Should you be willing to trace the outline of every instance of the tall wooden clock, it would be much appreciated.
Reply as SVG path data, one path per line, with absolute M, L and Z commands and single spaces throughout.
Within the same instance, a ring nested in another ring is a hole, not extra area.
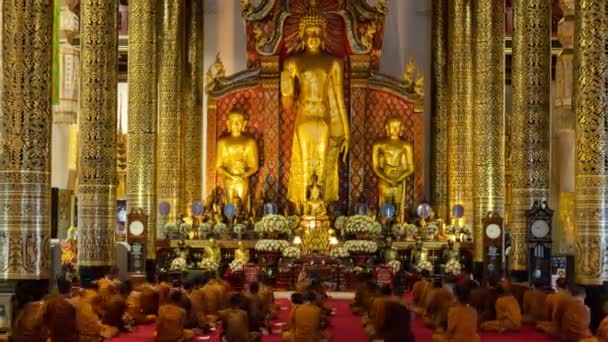
M 552 239 L 552 218 L 554 211 L 548 208 L 547 203 L 535 201 L 532 207 L 526 211 L 527 224 L 528 262 L 528 270 L 529 274 L 528 278 L 531 283 L 537 281 L 544 285 L 551 285 L 551 261 Z
M 495 278 L 498 279 L 503 275 L 503 249 L 504 239 L 503 218 L 498 213 L 490 212 L 482 219 L 483 239 L 483 279 Z
M 128 214 L 127 219 L 127 241 L 130 247 L 129 258 L 129 273 L 145 273 L 146 249 L 148 230 L 147 228 L 148 216 L 144 214 L 142 208 L 132 209 L 131 213 Z

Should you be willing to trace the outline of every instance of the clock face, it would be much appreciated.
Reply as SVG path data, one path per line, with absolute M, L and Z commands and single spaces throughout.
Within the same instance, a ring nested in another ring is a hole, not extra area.
M 486 236 L 490 239 L 496 239 L 500 236 L 501 232 L 501 228 L 496 224 L 491 224 L 486 227 L 485 232 Z
M 144 230 L 144 224 L 140 221 L 134 221 L 129 224 L 129 230 L 130 234 L 137 236 L 143 234 Z
M 532 223 L 531 230 L 532 235 L 536 238 L 542 238 L 546 237 L 549 233 L 550 229 L 548 224 L 547 221 L 543 220 L 537 220 Z

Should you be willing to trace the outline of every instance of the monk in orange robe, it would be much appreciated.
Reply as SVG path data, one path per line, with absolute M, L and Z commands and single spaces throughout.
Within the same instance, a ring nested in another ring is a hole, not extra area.
M 319 341 L 323 340 L 324 335 L 320 327 L 321 321 L 321 308 L 313 303 L 316 299 L 314 293 L 308 291 L 303 297 L 304 303 L 294 308 L 291 313 L 289 320 L 290 325 L 293 327 L 293 332 L 287 332 L 283 334 L 283 342 L 298 342 Z M 328 339 L 326 335 L 324 339 Z
M 241 306 L 248 314 L 249 322 L 249 326 L 251 330 L 256 331 L 267 328 L 266 318 L 262 310 L 262 302 L 259 296 L 259 283 L 254 282 L 249 285 L 249 289 L 243 292 L 242 298 L 243 300 Z
M 218 320 L 219 316 L 220 304 L 222 292 L 217 289 L 213 281 L 207 281 L 201 289 L 204 299 L 205 307 L 204 305 L 205 314 L 210 322 L 214 323 Z
M 260 283 L 260 288 L 258 294 L 260 298 L 262 305 L 262 310 L 267 319 L 272 320 L 277 318 L 278 311 L 278 307 L 275 303 L 274 291 L 267 281 L 262 280 Z
M 42 295 L 37 293 L 35 300 L 28 303 L 20 310 L 14 323 L 12 340 L 16 342 L 46 342 L 49 334 L 44 321 L 45 304 L 41 299 Z
M 171 287 L 169 283 L 165 281 L 161 281 L 156 285 L 155 289 L 158 293 L 159 299 L 158 298 L 159 304 L 158 302 L 159 307 L 165 304 L 169 304 L 170 302 L 169 298 L 171 290 Z
M 484 286 L 471 289 L 470 301 L 470 305 L 475 308 L 478 314 L 478 320 L 479 324 L 487 321 L 491 321 L 496 319 L 495 305 L 498 298 L 497 291 L 498 282 L 491 277 Z
M 406 306 L 397 302 L 389 301 L 391 302 L 386 303 L 384 316 L 385 315 L 384 325 L 379 330 L 377 335 L 387 342 L 414 342 L 414 336 L 411 329 L 412 315 Z
M 520 305 L 513 295 L 510 292 L 507 284 L 503 282 L 497 287 L 498 298 L 495 305 L 496 320 L 484 322 L 480 325 L 481 330 L 501 332 L 500 333 L 508 331 L 517 331 L 521 329 L 522 323 L 522 318 Z
M 117 266 L 112 266 L 106 276 L 102 278 L 97 281 L 98 289 L 98 293 L 102 296 L 118 293 L 117 292 L 120 282 L 118 278 L 119 274 L 119 270 Z
M 608 303 L 607 301 L 604 305 L 603 309 L 604 315 L 605 315 L 600 324 L 597 330 L 597 334 L 596 334 L 598 342 L 608 342 Z
M 367 312 L 369 308 L 365 308 L 365 304 L 368 300 L 368 297 L 371 293 L 376 284 L 365 274 L 358 275 L 358 283 L 357 287 L 355 291 L 355 297 L 353 303 L 351 303 L 351 311 L 356 315 L 361 315 Z M 297 292 L 303 293 L 306 291 L 298 291 Z
M 392 289 L 387 284 L 380 289 L 380 295 L 374 298 L 371 306 L 369 311 L 369 315 L 366 321 L 365 316 L 362 320 L 365 326 L 368 335 L 375 337 L 382 338 L 378 335 L 378 331 L 382 330 L 385 324 L 385 319 L 386 305 L 390 302 L 399 302 L 398 298 L 392 296 Z
M 424 325 L 436 331 L 441 332 L 447 328 L 448 309 L 455 303 L 452 291 L 449 285 L 444 287 L 440 279 L 436 279 L 433 284 L 433 287 L 429 293 L 423 316 Z
M 470 288 L 464 284 L 464 286 L 457 286 L 454 290 L 458 302 L 449 308 L 447 320 L 447 328 L 444 333 L 433 333 L 432 338 L 432 342 L 477 342 L 481 341 L 477 331 L 477 311 L 469 305 L 470 295 Z
M 186 311 L 179 305 L 183 303 L 183 293 L 180 291 L 173 291 L 170 295 L 170 303 L 160 306 L 156 323 L 155 338 L 155 342 L 173 342 L 190 341 L 194 336 L 194 332 L 183 328 L 186 320 Z
M 533 324 L 547 320 L 548 315 L 546 307 L 546 293 L 542 289 L 542 285 L 539 281 L 535 282 L 533 287 L 526 290 L 523 297 L 523 302 L 522 309 L 523 319 L 522 319 L 524 323 Z
M 293 292 L 290 299 L 291 300 L 292 306 L 290 314 L 290 317 L 297 308 L 298 306 L 303 304 L 304 303 L 303 296 L 302 294 L 298 292 Z M 283 331 L 282 336 L 283 341 L 290 342 L 293 337 L 294 327 L 290 324 L 289 320 L 286 325 L 283 327 Z
M 119 329 L 112 327 L 103 324 L 98 313 L 98 310 L 101 305 L 101 299 L 93 289 L 96 288 L 96 284 L 89 284 L 87 289 L 81 292 L 79 297 L 74 299 L 77 310 L 77 327 L 80 338 L 80 341 L 101 341 L 105 338 L 111 338 L 119 334 Z
M 569 291 L 571 295 L 559 301 L 555 310 L 554 317 L 560 323 L 545 332 L 551 337 L 565 341 L 580 341 L 592 337 L 589 327 L 590 319 L 590 310 L 584 305 L 585 295 L 585 289 L 578 286 L 571 286 Z
M 568 288 L 568 284 L 566 278 L 559 278 L 556 282 L 557 292 L 546 296 L 546 308 L 548 317 L 547 321 L 538 322 L 536 326 L 537 330 L 544 332 L 550 335 L 554 335 L 558 334 L 559 326 L 561 323 L 561 316 L 563 313 L 563 309 L 566 303 L 571 297 L 570 291 Z
M 249 320 L 246 311 L 240 309 L 241 301 L 240 303 L 241 296 L 238 294 L 233 294 L 230 299 L 230 308 L 221 311 L 220 313 L 223 323 L 223 338 L 228 342 L 252 342 L 259 341 L 261 337 L 260 332 L 249 331 Z
M 420 315 L 424 314 L 424 307 L 425 307 L 428 295 L 432 287 L 432 283 L 429 281 L 430 277 L 430 273 L 426 270 L 421 271 L 422 279 L 415 283 L 412 289 L 412 311 Z
M 71 297 L 72 283 L 64 278 L 59 278 L 57 283 L 59 294 L 51 297 L 46 300 L 46 309 L 44 315 L 44 321 L 49 333 L 49 342 L 79 342 L 79 337 L 77 327 L 76 307 L 69 297 Z

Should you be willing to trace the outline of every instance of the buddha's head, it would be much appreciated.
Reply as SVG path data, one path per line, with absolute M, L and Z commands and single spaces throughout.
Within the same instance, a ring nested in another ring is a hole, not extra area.
M 210 239 L 209 242 L 212 247 L 215 247 L 216 243 L 215 239 Z
M 239 249 L 243 249 L 243 243 L 242 241 L 238 241 L 237 245 Z
M 386 134 L 391 138 L 399 138 L 401 134 L 402 128 L 403 125 L 401 119 L 395 117 L 393 118 L 388 119 L 385 125 Z
M 306 14 L 300 19 L 299 28 L 299 36 L 304 46 L 307 51 L 316 52 L 321 50 L 323 46 L 323 38 L 326 27 L 326 21 L 324 17 L 318 14 L 316 0 L 311 0 Z
M 240 136 L 245 129 L 247 122 L 243 113 L 237 112 L 231 112 L 228 116 L 227 125 L 228 129 L 232 136 L 236 137 Z

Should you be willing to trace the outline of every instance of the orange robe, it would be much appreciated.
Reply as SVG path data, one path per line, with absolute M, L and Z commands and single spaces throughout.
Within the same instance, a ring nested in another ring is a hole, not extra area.
M 435 288 L 431 290 L 428 296 L 423 318 L 424 322 L 427 327 L 433 328 L 442 331 L 446 329 L 447 325 L 448 309 L 455 303 L 454 298 L 451 292 L 444 288 Z
M 261 334 L 257 332 L 249 332 L 247 313 L 243 310 L 237 309 L 226 309 L 221 312 L 223 323 L 223 328 L 225 339 L 229 342 L 247 342 L 254 341 L 260 338 Z
M 127 307 L 126 301 L 121 295 L 117 294 L 113 294 L 106 297 L 104 301 L 103 308 L 103 313 L 102 320 L 103 324 L 117 328 L 120 330 L 124 329 L 124 325 L 123 317 L 126 311 Z
M 496 289 L 494 288 L 479 287 L 474 289 L 471 291 L 470 302 L 471 306 L 477 310 L 478 314 L 478 321 L 479 323 L 496 319 L 495 307 L 497 296 Z
M 261 301 L 262 307 L 262 311 L 268 319 L 273 319 L 277 317 L 278 308 L 274 302 L 274 294 L 271 288 L 269 288 L 266 286 L 261 286 L 258 295 Z
M 322 335 L 320 327 L 321 315 L 321 309 L 314 304 L 306 303 L 297 306 L 292 310 L 289 321 L 293 328 L 293 332 L 284 334 L 283 339 L 287 342 L 299 342 L 318 341 L 321 339 Z
M 203 295 L 205 305 L 204 307 L 206 316 L 212 321 L 217 321 L 218 317 L 219 305 L 218 301 L 219 299 L 213 285 L 208 283 L 201 288 Z
M 477 314 L 475 309 L 469 306 L 460 304 L 456 304 L 449 308 L 447 322 L 447 328 L 444 334 L 436 333 L 432 335 L 432 342 L 481 342 L 480 337 L 477 333 Z
M 199 288 L 192 291 L 191 296 L 190 294 L 192 305 L 192 312 L 196 319 L 199 326 L 201 327 L 209 323 L 215 317 L 207 317 L 206 311 L 205 294 L 201 288 Z
M 495 306 L 496 316 L 496 320 L 483 322 L 480 327 L 482 330 L 504 332 L 505 331 L 515 331 L 520 329 L 522 324 L 522 318 L 519 304 L 515 298 L 509 294 L 498 298 Z
M 93 305 L 84 298 L 80 298 L 76 303 L 77 313 L 77 328 L 79 336 L 79 340 L 82 342 L 87 341 L 103 341 L 103 333 L 106 338 L 118 333 L 117 329 L 113 331 L 104 327 L 93 307 Z
M 31 302 L 25 305 L 20 311 L 16 319 L 14 327 L 13 338 L 14 342 L 46 342 L 48 335 L 48 331 L 46 328 L 44 320 L 45 304 L 41 300 L 36 302 Z
M 541 331 L 542 331 L 551 336 L 558 336 L 560 333 L 560 326 L 566 303 L 572 298 L 568 293 L 560 292 L 547 295 L 547 309 L 549 314 L 550 320 L 546 321 L 542 321 L 537 324 L 536 328 Z
M 608 342 L 608 316 L 605 316 L 601 322 L 598 328 L 597 333 L 597 338 L 598 342 Z
M 127 307 L 126 311 L 133 320 L 135 324 L 139 325 L 151 323 L 155 321 L 157 315 L 148 315 L 144 310 L 142 304 L 142 293 L 138 291 L 132 291 L 127 298 L 126 303 Z
M 141 294 L 140 299 L 140 304 L 141 308 L 146 315 L 152 315 L 156 316 L 159 306 L 159 294 L 157 290 L 152 286 L 148 284 L 142 284 L 138 289 Z
M 364 313 L 368 310 L 364 306 L 364 304 L 368 299 L 370 292 L 367 284 L 362 284 L 355 290 L 355 297 L 351 306 L 351 311 L 355 314 L 359 315 Z M 301 291 L 296 291 L 302 293 L 303 293 L 305 289 Z
M 523 308 L 522 306 L 523 322 L 526 323 L 534 323 L 543 321 L 547 320 L 546 297 L 548 296 L 544 292 L 535 288 L 526 290 L 524 294 L 523 299 Z
M 418 314 L 423 314 L 425 304 L 427 300 L 428 294 L 432 288 L 432 284 L 428 281 L 423 279 L 416 282 L 413 287 L 412 292 L 413 307 L 412 310 Z
M 44 322 L 49 331 L 49 342 L 78 342 L 79 340 L 77 325 L 77 314 L 75 305 L 68 299 L 62 296 L 53 296 L 46 300 L 46 309 L 44 315 Z
M 557 337 L 561 338 L 567 341 L 579 341 L 592 336 L 589 326 L 590 322 L 590 313 L 588 308 L 579 300 L 573 298 L 565 302 L 564 307 L 564 311 L 561 318 L 560 330 L 561 334 Z
M 191 339 L 194 335 L 192 331 L 184 329 L 184 325 L 186 318 L 186 311 L 182 308 L 173 304 L 165 304 L 160 307 L 156 323 L 155 338 L 155 342 L 178 342 Z

